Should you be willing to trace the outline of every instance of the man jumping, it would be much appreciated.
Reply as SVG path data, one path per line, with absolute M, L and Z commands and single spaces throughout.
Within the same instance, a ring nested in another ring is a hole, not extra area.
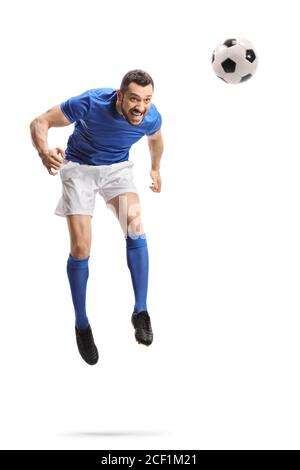
M 103 197 L 107 205 L 117 216 L 125 236 L 127 261 L 131 276 L 135 299 L 134 309 L 131 319 L 137 342 L 149 346 L 154 339 L 149 315 L 147 309 L 148 272 L 148 254 L 147 243 L 141 219 L 140 201 L 133 180 L 133 163 L 129 161 L 129 151 L 132 145 L 147 134 L 151 161 L 151 190 L 156 193 L 161 192 L 160 162 L 163 151 L 163 142 L 161 130 L 161 116 L 152 102 L 154 83 L 149 74 L 141 70 L 134 70 L 127 73 L 123 78 L 120 89 L 103 88 L 91 89 L 52 108 L 32 121 L 30 126 L 32 141 L 44 165 L 52 176 L 60 173 L 62 184 L 62 195 L 55 210 L 56 215 L 66 217 L 70 236 L 70 251 L 67 263 L 67 271 L 75 313 L 75 331 L 78 350 L 84 360 L 92 366 L 98 362 L 98 352 L 86 311 L 86 291 L 89 272 L 88 265 L 91 247 L 91 224 L 97 192 Z M 47 139 L 49 128 L 65 126 L 75 123 L 74 130 L 68 140 L 66 152 L 60 148 L 49 149 Z

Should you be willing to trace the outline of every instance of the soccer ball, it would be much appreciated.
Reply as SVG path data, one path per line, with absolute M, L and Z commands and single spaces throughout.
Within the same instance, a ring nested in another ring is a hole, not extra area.
M 252 45 L 248 40 L 241 38 L 237 38 L 235 39 L 228 39 L 221 44 L 217 46 L 212 55 L 212 66 L 214 71 L 218 77 L 228 83 L 233 84 L 240 83 L 245 81 L 252 77 L 256 70 L 258 61 L 256 53 Z

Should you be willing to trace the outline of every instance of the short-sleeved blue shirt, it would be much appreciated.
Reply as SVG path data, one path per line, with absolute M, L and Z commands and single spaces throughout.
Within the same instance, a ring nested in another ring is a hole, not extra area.
M 119 115 L 116 109 L 116 90 L 108 88 L 98 88 L 89 90 L 78 96 L 73 97 L 64 102 L 60 106 L 62 111 L 70 122 L 75 122 L 74 131 L 68 140 L 66 152 L 66 159 L 74 161 L 81 164 L 96 165 L 108 165 L 128 160 L 130 147 L 141 138 L 145 135 L 149 135 L 153 134 L 160 129 L 162 120 L 160 114 L 153 103 L 150 108 L 144 119 L 140 124 L 136 126 L 129 124 L 123 116 Z

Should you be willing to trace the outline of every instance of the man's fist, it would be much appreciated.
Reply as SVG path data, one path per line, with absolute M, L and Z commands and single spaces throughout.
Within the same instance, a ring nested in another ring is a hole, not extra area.
M 43 164 L 47 169 L 50 175 L 54 176 L 59 172 L 57 171 L 52 171 L 55 170 L 59 170 L 62 163 L 65 157 L 65 153 L 63 149 L 62 149 L 58 147 L 49 150 L 47 154 L 41 155 L 42 162 Z
M 158 170 L 152 170 L 151 169 L 150 174 L 152 181 L 150 188 L 153 192 L 157 192 L 157 193 L 161 192 L 161 187 L 162 183 L 160 173 Z

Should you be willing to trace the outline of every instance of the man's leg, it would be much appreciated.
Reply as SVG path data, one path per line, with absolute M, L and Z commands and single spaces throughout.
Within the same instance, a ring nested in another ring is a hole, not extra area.
M 91 221 L 92 217 L 88 215 L 68 215 L 67 220 L 70 237 L 70 252 L 67 264 L 67 271 L 75 313 L 75 327 L 77 343 L 80 353 L 85 361 L 92 365 L 96 363 L 98 359 L 98 352 L 93 340 L 92 333 L 86 311 L 86 292 L 89 273 L 88 263 L 90 254 L 91 244 Z
M 89 274 L 88 264 L 91 246 L 91 216 L 87 215 L 69 215 L 67 219 L 70 237 L 70 253 L 67 264 L 67 270 L 71 291 L 75 311 L 76 323 L 77 328 L 82 329 L 86 328 L 90 325 L 86 313 L 86 294 L 87 282 Z
M 135 299 L 134 312 L 132 318 L 133 323 L 136 330 L 136 339 L 141 343 L 148 345 L 152 344 L 153 336 L 149 317 L 147 309 L 148 272 L 149 268 L 147 243 L 141 219 L 141 211 L 139 198 L 137 193 L 129 192 L 120 195 L 108 201 L 107 206 L 114 212 L 118 219 L 126 239 L 126 245 L 127 263 L 131 276 Z M 139 325 L 135 322 L 138 316 L 138 321 Z

